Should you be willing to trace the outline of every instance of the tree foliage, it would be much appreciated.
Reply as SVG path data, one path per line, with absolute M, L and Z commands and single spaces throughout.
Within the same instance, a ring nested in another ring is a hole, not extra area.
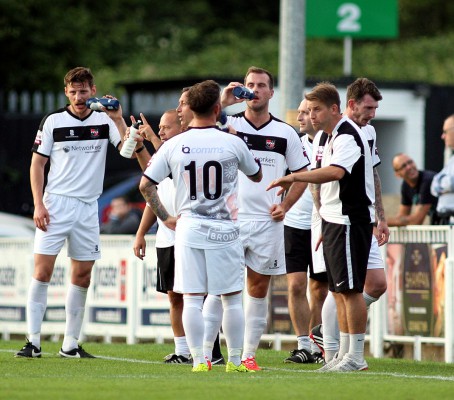
M 241 76 L 249 65 L 263 66 L 278 75 L 279 1 L 275 0 L 231 0 L 222 2 L 215 0 L 168 1 L 154 0 L 110 0 L 106 2 L 87 1 L 67 2 L 51 0 L 0 0 L 0 43 L 3 55 L 0 65 L 1 83 L 2 89 L 61 90 L 63 76 L 68 69 L 81 65 L 90 66 L 106 91 L 121 81 L 142 80 L 205 76 Z M 454 3 L 443 0 L 400 0 L 400 39 L 390 41 L 354 41 L 353 73 L 379 79 L 402 80 L 421 80 L 440 83 L 453 83 L 452 64 L 447 50 L 454 37 L 450 23 L 454 18 Z M 306 56 L 306 75 L 324 78 L 340 76 L 342 72 L 342 40 L 309 39 L 307 43 Z

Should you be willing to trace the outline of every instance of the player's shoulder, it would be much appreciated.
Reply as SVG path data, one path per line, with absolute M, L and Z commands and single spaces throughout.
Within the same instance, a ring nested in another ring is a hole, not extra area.
M 284 133 L 291 135 L 296 135 L 298 138 L 298 134 L 293 126 L 271 114 L 270 115 L 270 124 L 277 128 Z
M 56 120 L 57 120 L 62 117 L 61 116 L 65 114 L 67 110 L 66 110 L 65 106 L 54 111 L 47 113 L 42 119 L 39 126 L 39 129 L 42 130 L 46 122 L 50 122 Z

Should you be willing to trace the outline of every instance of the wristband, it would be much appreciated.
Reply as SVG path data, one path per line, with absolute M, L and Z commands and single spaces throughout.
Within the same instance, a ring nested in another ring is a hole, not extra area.
M 136 150 L 135 151 L 136 155 L 137 154 L 144 150 L 145 148 L 144 144 L 143 146 Z

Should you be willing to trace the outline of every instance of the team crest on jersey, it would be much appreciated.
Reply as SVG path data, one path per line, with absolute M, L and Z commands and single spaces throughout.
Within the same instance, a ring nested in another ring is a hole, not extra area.
M 96 138 L 99 137 L 99 130 L 96 128 L 91 128 L 90 130 L 91 136 L 92 138 Z
M 324 146 L 320 146 L 317 148 L 316 157 L 316 161 L 321 161 L 323 156 Z
M 266 139 L 266 148 L 269 150 L 273 150 L 275 148 L 275 144 L 276 144 L 275 140 L 271 139 Z

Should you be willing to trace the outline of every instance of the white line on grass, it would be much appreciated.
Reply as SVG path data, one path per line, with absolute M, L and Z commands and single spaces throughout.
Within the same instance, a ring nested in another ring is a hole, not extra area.
M 360 373 L 369 376 L 371 375 L 376 376 L 385 376 L 398 378 L 411 379 L 433 380 L 446 381 L 454 381 L 454 377 L 450 376 L 430 375 L 412 375 L 400 373 L 386 372 L 378 372 L 368 371 L 366 372 L 362 372 Z M 96 356 L 96 358 L 114 361 L 128 362 L 131 363 L 154 364 L 164 364 L 161 361 L 145 360 L 126 358 L 103 356 Z M 292 372 L 301 373 L 311 373 L 318 374 L 323 375 L 316 370 L 300 370 L 280 368 L 268 367 L 264 367 L 263 370 L 268 371 Z M 15 350 L 10 350 L 0 349 L 0 352 L 4 352 L 15 353 Z M 43 351 L 42 355 L 56 355 L 53 353 L 44 353 Z M 172 364 L 175 365 L 186 365 L 184 364 Z M 327 374 L 331 375 L 335 372 Z

